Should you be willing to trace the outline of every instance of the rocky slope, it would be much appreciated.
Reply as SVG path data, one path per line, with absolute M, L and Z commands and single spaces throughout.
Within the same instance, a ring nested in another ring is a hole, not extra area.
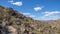
M 12 9 L 13 8 L 5 8 L 1 6 L 0 7 L 0 34 L 60 34 L 60 20 L 54 21 L 53 23 L 51 22 L 43 22 L 36 20 L 31 19 L 33 18 L 27 17 L 17 11 Z

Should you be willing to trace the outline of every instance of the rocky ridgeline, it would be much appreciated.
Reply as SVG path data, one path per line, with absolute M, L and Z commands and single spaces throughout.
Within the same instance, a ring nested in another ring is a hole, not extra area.
M 60 34 L 60 20 L 54 21 L 53 23 L 51 22 L 43 22 L 36 20 L 31 19 L 33 18 L 27 17 L 17 11 L 12 9 L 13 8 L 5 8 L 1 6 L 0 7 L 0 34 Z

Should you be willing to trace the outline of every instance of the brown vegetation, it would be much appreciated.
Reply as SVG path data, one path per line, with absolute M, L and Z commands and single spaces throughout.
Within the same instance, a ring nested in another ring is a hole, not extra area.
M 60 20 L 59 20 L 52 22 L 43 22 L 36 20 L 31 19 L 33 18 L 27 17 L 23 15 L 17 11 L 12 9 L 13 8 L 5 8 L 1 6 L 0 7 L 0 34 L 60 34 Z

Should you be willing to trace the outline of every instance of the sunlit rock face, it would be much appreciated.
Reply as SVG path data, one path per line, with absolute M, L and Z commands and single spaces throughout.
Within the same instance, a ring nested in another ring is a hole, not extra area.
M 7 34 L 17 34 L 17 30 L 12 26 L 7 26 L 7 28 L 9 33 Z

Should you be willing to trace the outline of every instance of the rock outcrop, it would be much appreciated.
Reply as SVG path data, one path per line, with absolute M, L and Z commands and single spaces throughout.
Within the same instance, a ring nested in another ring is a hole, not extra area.
M 12 9 L 13 8 L 5 8 L 1 6 L 0 7 L 0 34 L 60 34 L 60 20 L 57 20 L 53 22 L 43 22 L 36 20 L 33 19 L 29 17 L 27 17 L 17 11 Z

